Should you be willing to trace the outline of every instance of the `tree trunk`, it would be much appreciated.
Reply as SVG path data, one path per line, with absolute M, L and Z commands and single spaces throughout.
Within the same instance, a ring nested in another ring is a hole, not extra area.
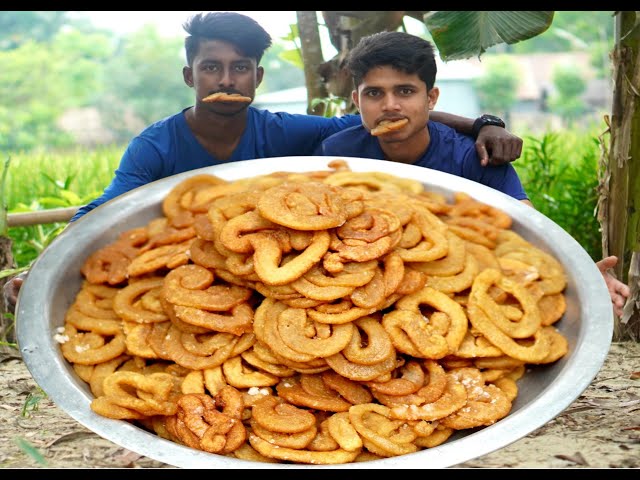
M 4 342 L 15 343 L 15 326 L 13 316 L 7 315 L 9 313 L 2 290 L 5 284 L 9 278 L 1 278 L 0 283 L 0 343 Z M 0 236 L 0 270 L 11 269 L 16 268 L 16 266 L 12 251 L 12 240 L 7 236 Z
M 356 43 L 364 36 L 387 30 L 395 30 L 401 25 L 405 12 L 401 11 L 366 11 L 322 12 L 325 23 L 329 32 L 331 42 L 338 52 L 332 59 L 325 61 L 323 56 L 315 11 L 296 11 L 299 31 L 307 92 L 308 104 L 307 112 L 311 114 L 323 115 L 326 107 L 321 103 L 312 108 L 311 104 L 313 99 L 333 96 L 345 99 L 347 105 L 346 112 L 353 113 L 355 109 L 351 103 L 351 92 L 353 85 L 350 76 L 344 67 L 347 54 Z M 413 16 L 419 16 L 421 12 L 411 12 Z
M 632 291 L 622 317 L 616 320 L 614 335 L 615 341 L 631 339 L 637 342 L 640 338 L 640 263 L 640 79 L 640 29 L 636 25 L 636 13 L 632 11 L 616 13 L 616 42 L 612 56 L 614 72 L 614 86 L 612 112 L 610 129 L 611 135 L 610 147 L 601 178 L 601 186 L 598 215 L 602 227 L 604 256 L 615 255 L 620 259 L 614 271 L 616 276 L 629 285 Z
M 301 53 L 304 67 L 305 81 L 307 92 L 307 113 L 323 116 L 326 105 L 319 103 L 312 109 L 311 104 L 314 98 L 324 98 L 328 97 L 328 92 L 320 74 L 318 68 L 324 61 L 317 21 L 317 15 L 315 11 L 297 11 L 296 13 L 301 45 Z

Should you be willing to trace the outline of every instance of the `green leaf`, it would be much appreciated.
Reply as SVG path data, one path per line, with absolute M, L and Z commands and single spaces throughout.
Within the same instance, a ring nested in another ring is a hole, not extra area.
M 60 195 L 67 203 L 70 206 L 81 204 L 82 202 L 79 196 L 74 192 L 70 190 L 60 190 Z
M 14 441 L 21 450 L 39 464 L 47 467 L 47 462 L 45 458 L 39 451 L 39 450 L 26 440 L 20 437 L 15 437 Z
M 0 279 L 1 279 L 16 275 L 25 271 L 29 269 L 31 265 L 13 269 L 9 269 L 1 270 L 0 273 Z
M 55 208 L 59 208 L 63 207 L 74 206 L 72 204 L 68 203 L 65 199 L 61 198 L 53 197 L 43 197 L 39 199 L 44 209 Z
M 287 50 L 282 52 L 278 55 L 279 58 L 290 63 L 299 68 L 304 68 L 304 66 L 301 55 L 298 49 L 294 47 L 294 49 Z
M 512 44 L 537 36 L 547 30 L 552 23 L 554 11 L 431 11 L 424 15 L 424 22 L 431 35 L 443 61 L 469 58 L 473 56 L 480 56 L 490 47 L 501 43 Z

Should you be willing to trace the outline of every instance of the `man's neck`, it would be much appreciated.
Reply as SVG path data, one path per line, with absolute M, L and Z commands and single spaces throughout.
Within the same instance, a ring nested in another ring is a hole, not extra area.
M 404 141 L 396 142 L 384 142 L 380 141 L 380 146 L 384 153 L 386 159 L 392 161 L 400 163 L 413 164 L 417 161 L 424 155 L 428 148 L 430 143 L 430 135 L 427 127 Z
M 247 108 L 238 114 L 226 116 L 213 113 L 204 109 L 199 109 L 195 106 L 185 112 L 185 116 L 190 129 L 198 137 L 202 137 L 224 143 L 235 143 L 245 130 L 248 116 Z
M 246 127 L 247 122 L 248 110 L 244 110 L 236 115 L 230 116 L 217 115 L 207 111 L 196 111 L 196 106 L 184 112 L 187 124 L 199 143 L 215 158 L 222 161 L 228 160 L 232 155 L 238 145 Z

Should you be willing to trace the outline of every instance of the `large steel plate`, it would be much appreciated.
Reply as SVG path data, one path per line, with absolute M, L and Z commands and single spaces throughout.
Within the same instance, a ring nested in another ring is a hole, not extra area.
M 558 225 L 537 211 L 495 190 L 456 176 L 415 166 L 362 158 L 346 158 L 353 171 L 378 171 L 419 180 L 429 189 L 451 196 L 455 191 L 463 191 L 483 202 L 503 210 L 513 218 L 513 230 L 535 245 L 556 257 L 565 268 L 568 278 L 566 291 L 567 308 L 563 318 L 555 325 L 569 341 L 569 353 L 554 364 L 531 367 L 519 382 L 519 393 L 508 416 L 488 427 L 457 433 L 442 445 L 410 454 L 370 462 L 328 466 L 256 463 L 196 450 L 163 439 L 127 422 L 105 418 L 91 411 L 90 404 L 93 397 L 87 384 L 78 377 L 63 356 L 54 337 L 57 328 L 64 324 L 64 316 L 79 290 L 82 280 L 80 268 L 89 254 L 116 239 L 120 232 L 140 226 L 161 215 L 161 202 L 175 185 L 193 175 L 207 173 L 231 180 L 279 171 L 301 172 L 326 169 L 331 157 L 281 157 L 243 161 L 200 169 L 166 178 L 131 191 L 99 207 L 68 227 L 37 259 L 22 287 L 16 311 L 18 344 L 23 358 L 34 379 L 55 404 L 80 423 L 97 434 L 125 448 L 158 461 L 182 468 L 339 469 L 360 468 L 441 468 L 453 466 L 502 448 L 530 434 L 560 414 L 586 389 L 602 366 L 609 349 L 613 331 L 613 312 L 607 288 L 594 262 L 580 245 Z

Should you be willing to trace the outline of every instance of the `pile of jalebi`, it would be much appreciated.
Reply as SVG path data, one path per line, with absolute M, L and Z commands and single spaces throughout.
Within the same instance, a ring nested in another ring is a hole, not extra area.
M 95 395 L 90 408 L 102 416 L 129 421 L 174 442 L 200 450 L 251 461 L 332 464 L 365 461 L 407 454 L 444 443 L 455 431 L 490 425 L 509 414 L 527 365 L 553 363 L 567 353 L 567 340 L 553 325 L 564 316 L 566 277 L 561 263 L 511 230 L 511 217 L 458 191 L 451 200 L 416 181 L 378 172 L 353 172 L 344 160 L 329 161 L 327 170 L 302 173 L 280 172 L 230 182 L 208 174 L 193 175 L 173 188 L 162 202 L 162 216 L 120 235 L 116 241 L 91 253 L 82 266 L 83 283 L 57 336 L 63 355 Z

